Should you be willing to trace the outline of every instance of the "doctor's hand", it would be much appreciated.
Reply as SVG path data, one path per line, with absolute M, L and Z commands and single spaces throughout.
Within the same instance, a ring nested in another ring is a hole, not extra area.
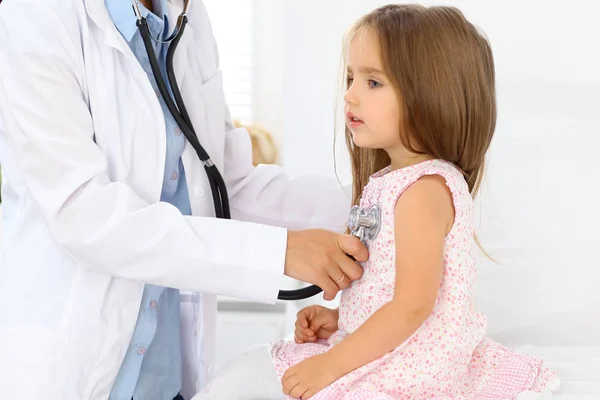
M 347 255 L 353 256 L 359 262 L 367 261 L 368 253 L 366 246 L 356 237 L 349 235 L 344 235 L 321 229 L 310 229 L 297 231 L 288 231 L 288 238 L 284 272 L 287 276 L 316 285 L 324 291 L 324 300 L 333 300 L 339 290 L 347 288 L 352 281 L 362 277 L 362 268 Z

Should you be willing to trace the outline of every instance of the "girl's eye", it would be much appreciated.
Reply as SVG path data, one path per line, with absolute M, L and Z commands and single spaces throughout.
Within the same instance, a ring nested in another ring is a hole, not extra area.
M 348 76 L 347 79 L 347 83 L 348 85 L 352 84 L 353 80 L 353 77 L 352 76 Z
M 369 87 L 372 88 L 376 88 L 381 87 L 381 83 L 378 82 L 374 80 L 370 79 L 368 82 Z

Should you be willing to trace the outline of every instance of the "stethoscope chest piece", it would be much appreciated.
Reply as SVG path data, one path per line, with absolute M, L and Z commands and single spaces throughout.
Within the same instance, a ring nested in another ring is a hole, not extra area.
M 364 209 L 357 205 L 356 205 L 351 208 L 348 224 L 350 230 L 352 234 L 360 239 L 364 244 L 368 240 L 373 240 L 378 234 L 381 228 L 381 210 L 379 206 L 375 204 L 368 209 Z

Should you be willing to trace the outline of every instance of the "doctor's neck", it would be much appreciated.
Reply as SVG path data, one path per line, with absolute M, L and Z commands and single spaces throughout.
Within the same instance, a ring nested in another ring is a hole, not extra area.
M 153 1 L 151 0 L 140 0 L 140 4 L 141 3 L 151 12 L 153 12 Z

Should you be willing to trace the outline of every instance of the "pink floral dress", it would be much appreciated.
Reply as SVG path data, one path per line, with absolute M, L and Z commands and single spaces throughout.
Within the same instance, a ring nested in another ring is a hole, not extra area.
M 433 313 L 411 337 L 393 351 L 351 372 L 318 393 L 312 399 L 358 400 L 423 399 L 451 400 L 516 399 L 522 394 L 529 398 L 536 393 L 555 388 L 558 382 L 554 373 L 542 365 L 541 360 L 516 353 L 485 337 L 487 321 L 485 316 L 475 311 L 473 305 L 476 276 L 476 259 L 473 253 L 473 201 L 461 172 L 453 164 L 440 160 L 430 160 L 392 171 L 389 167 L 373 175 L 365 188 L 359 205 L 366 209 L 377 203 L 382 211 L 382 225 L 379 234 L 367 243 L 370 254 L 369 260 L 363 264 L 364 275 L 341 294 L 338 329 L 328 340 L 320 340 L 316 343 L 297 344 L 292 341 L 277 341 L 271 345 L 271 355 L 277 375 L 281 378 L 287 369 L 307 358 L 327 351 L 351 334 L 382 306 L 393 299 L 395 279 L 394 209 L 397 201 L 407 187 L 424 175 L 439 175 L 444 177 L 453 197 L 455 212 L 454 224 L 445 241 L 444 271 Z

